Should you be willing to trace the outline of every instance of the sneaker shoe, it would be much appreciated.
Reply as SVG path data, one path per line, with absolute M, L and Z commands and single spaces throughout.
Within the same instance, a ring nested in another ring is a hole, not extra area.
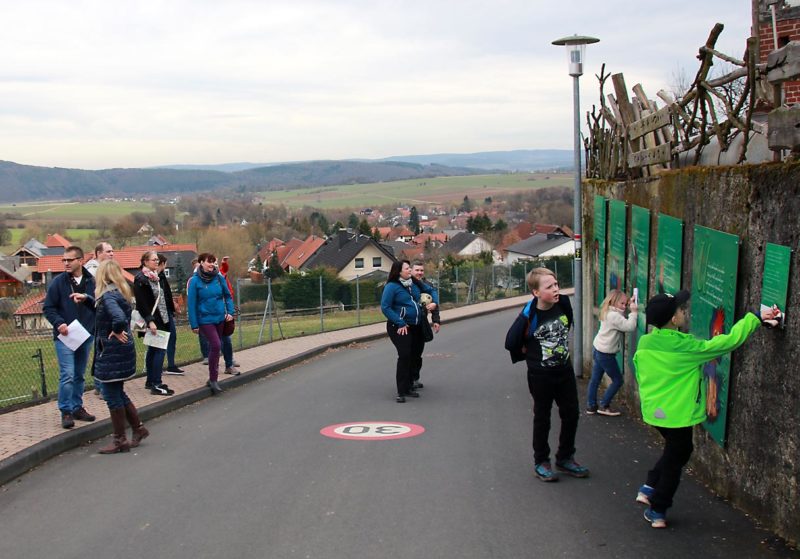
M 232 367 L 226 367 L 225 371 L 223 372 L 226 374 L 236 376 L 238 376 L 242 373 L 234 366 L 230 366 Z
M 601 407 L 597 409 L 597 413 L 606 416 L 614 417 L 622 415 L 620 414 L 622 413 L 607 406 L 605 407 Z
M 405 403 L 406 401 L 406 399 L 404 395 L 400 395 L 396 396 L 396 402 L 399 403 Z
M 150 390 L 151 394 L 165 396 L 169 396 L 174 394 L 174 390 L 170 389 L 164 383 L 159 385 L 154 385 Z
M 639 488 L 637 493 L 636 502 L 650 506 L 649 505 L 651 504 L 650 500 L 654 493 L 654 488 L 644 484 Z
M 69 429 L 74 427 L 74 419 L 72 415 L 73 414 L 66 413 L 62 413 L 62 420 L 61 424 L 64 429 Z
M 644 512 L 644 517 L 650 524 L 652 528 L 662 529 L 667 527 L 666 517 L 665 513 L 660 513 L 653 510 L 652 508 L 648 507 Z
M 240 364 L 234 359 L 231 366 L 234 367 L 240 367 Z
M 204 357 L 206 358 L 203 358 L 202 363 L 204 365 L 208 365 L 209 362 L 208 357 Z
M 87 422 L 91 422 L 95 421 L 96 417 L 90 414 L 86 411 L 84 407 L 81 407 L 74 411 L 72 415 L 74 419 Z
M 586 409 L 585 413 L 588 415 L 593 415 L 597 413 L 598 412 L 598 408 L 595 404 L 595 406 L 588 406 Z
M 580 465 L 572 459 L 556 461 L 556 467 L 559 471 L 576 478 L 584 478 L 589 476 L 589 469 Z
M 413 389 L 409 391 L 408 391 L 405 395 L 409 397 L 418 398 L 420 397 L 420 394 L 414 390 Z
M 184 375 L 185 371 L 175 366 L 172 367 L 167 367 L 164 372 L 165 374 L 174 375 Z
M 416 390 L 424 388 L 424 384 L 420 382 L 416 381 L 415 381 L 412 386 L 412 390 Z
M 553 482 L 558 481 L 558 475 L 553 471 L 549 462 L 543 462 L 539 464 L 536 464 L 534 469 L 536 477 L 545 482 Z

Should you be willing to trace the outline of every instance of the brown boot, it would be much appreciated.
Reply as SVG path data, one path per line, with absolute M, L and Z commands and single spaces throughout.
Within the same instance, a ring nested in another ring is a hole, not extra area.
M 131 427 L 132 431 L 132 436 L 129 447 L 134 448 L 138 447 L 141 441 L 149 435 L 149 431 L 144 427 L 143 423 L 139 419 L 137 410 L 132 402 L 128 404 L 124 407 L 127 420 Z
M 127 440 L 125 432 L 126 425 L 125 408 L 118 408 L 110 410 L 110 414 L 113 427 L 114 433 L 111 443 L 107 446 L 100 449 L 99 454 L 112 454 L 130 451 L 130 446 Z

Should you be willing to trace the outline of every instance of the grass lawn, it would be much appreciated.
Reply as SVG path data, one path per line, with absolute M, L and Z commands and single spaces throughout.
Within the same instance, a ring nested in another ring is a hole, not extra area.
M 259 194 L 267 203 L 281 203 L 291 207 L 309 206 L 324 209 L 392 204 L 398 205 L 427 203 L 432 204 L 447 204 L 461 202 L 466 194 L 475 202 L 481 201 L 488 196 L 545 187 L 570 186 L 573 180 L 571 174 L 520 173 L 515 174 L 481 175 L 457 177 L 443 177 L 363 184 L 344 185 L 297 190 L 284 190 L 263 192 Z
M 39 360 L 31 357 L 41 349 L 48 395 L 52 397 L 57 394 L 59 373 L 53 340 L 49 335 L 33 339 L 16 330 L 12 334 L 0 337 L 0 347 L 5 365 L 0 371 L 0 408 L 40 398 L 42 381 Z M 321 332 L 319 315 L 303 316 L 281 317 L 280 321 L 284 338 Z M 176 361 L 180 364 L 196 361 L 201 358 L 197 336 L 191 332 L 188 323 L 178 327 Z M 242 323 L 233 336 L 234 351 L 257 345 L 261 324 L 260 319 Z M 358 326 L 356 311 L 338 311 L 324 316 L 325 331 L 329 331 Z M 385 320 L 378 308 L 361 310 L 361 325 Z M 145 347 L 137 340 L 137 367 L 143 368 Z M 273 321 L 273 340 L 280 340 L 280 333 L 277 321 Z M 269 343 L 269 326 L 267 321 L 264 327 L 262 343 Z M 87 372 L 86 387 L 92 386 L 91 376 Z M 240 346 L 240 331 L 242 342 Z
M 127 215 L 135 211 L 144 212 L 150 212 L 154 209 L 150 202 L 141 202 L 121 201 L 117 202 L 103 201 L 101 202 L 53 202 L 5 204 L 0 205 L 0 213 L 19 213 L 25 218 L 32 221 L 91 221 L 103 216 L 114 219 Z

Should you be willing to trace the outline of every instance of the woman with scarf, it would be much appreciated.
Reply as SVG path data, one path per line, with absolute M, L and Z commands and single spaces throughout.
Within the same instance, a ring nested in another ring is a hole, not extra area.
M 223 391 L 218 383 L 219 361 L 224 322 L 233 320 L 234 307 L 232 297 L 226 281 L 220 274 L 215 265 L 216 257 L 210 253 L 203 253 L 198 256 L 199 266 L 189 282 L 187 290 L 187 300 L 189 320 L 193 333 L 204 335 L 209 345 L 208 363 L 209 371 L 209 380 L 207 384 L 214 396 Z
M 136 308 L 144 319 L 148 330 L 154 335 L 160 330 L 168 332 L 170 319 L 166 298 L 158 271 L 159 257 L 157 251 L 146 251 L 141 258 L 141 269 L 135 276 L 133 287 L 136 304 Z M 175 394 L 162 380 L 163 367 L 166 350 L 148 345 L 145 360 L 145 366 L 147 373 L 145 388 L 150 390 L 151 394 L 167 396 Z
M 132 292 L 123 275 L 123 271 L 118 262 L 114 260 L 107 260 L 100 263 L 96 273 L 95 300 L 96 304 L 95 341 L 95 358 L 93 372 L 97 386 L 101 387 L 104 399 L 109 409 L 114 432 L 112 442 L 98 451 L 102 454 L 110 454 L 126 452 L 131 448 L 139 447 L 140 442 L 150 434 L 140 420 L 135 406 L 124 391 L 124 381 L 133 377 L 136 373 L 136 351 L 130 329 Z M 131 425 L 132 435 L 130 442 L 126 437 L 126 421 Z
M 398 356 L 396 368 L 397 402 L 404 403 L 407 397 L 419 397 L 419 393 L 412 388 L 415 356 L 421 355 L 424 339 L 420 324 L 422 313 L 418 302 L 415 298 L 412 289 L 412 269 L 408 260 L 393 262 L 381 299 L 381 309 L 387 320 L 387 332 L 397 351 Z

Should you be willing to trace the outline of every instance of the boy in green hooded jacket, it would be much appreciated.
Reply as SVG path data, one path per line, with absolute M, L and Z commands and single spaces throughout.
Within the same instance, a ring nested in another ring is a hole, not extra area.
M 709 340 L 703 340 L 679 331 L 688 327 L 688 311 L 686 307 L 690 294 L 684 289 L 675 295 L 659 294 L 649 300 L 646 310 L 647 322 L 655 327 L 640 339 L 633 359 L 639 390 L 643 420 L 657 429 L 665 441 L 662 456 L 648 473 L 646 484 L 640 487 L 636 501 L 648 505 L 643 515 L 653 528 L 666 528 L 666 510 L 672 506 L 673 497 L 678 487 L 682 470 L 693 452 L 692 427 L 707 419 L 706 390 L 701 367 L 705 363 L 735 350 L 761 325 L 762 319 L 770 326 L 776 325 L 777 309 L 771 309 L 762 313 L 761 317 L 749 312 L 732 326 L 730 333 L 716 336 Z

